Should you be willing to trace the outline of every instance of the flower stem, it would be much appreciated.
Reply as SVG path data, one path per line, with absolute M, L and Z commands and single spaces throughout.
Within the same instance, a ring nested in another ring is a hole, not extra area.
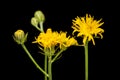
M 48 67 L 49 80 L 52 80 L 52 64 L 51 59 L 52 61 L 52 56 L 49 56 Z
M 86 41 L 86 43 L 84 47 L 85 53 L 85 80 L 88 80 L 88 41 Z
M 36 29 L 40 31 L 41 32 L 43 31 L 37 26 L 36 25 Z
M 47 74 L 47 63 L 48 65 L 47 60 L 47 55 L 45 55 L 44 66 L 45 71 Z M 47 76 L 46 75 L 44 76 L 45 80 L 47 80 Z
M 51 62 L 53 63 L 60 54 L 68 48 L 64 49 L 61 49 L 52 60 Z
M 43 22 L 38 23 L 40 24 L 41 33 L 42 32 L 44 32 L 43 26 Z
M 30 52 L 29 52 L 24 44 L 21 44 L 22 47 L 25 51 L 29 57 L 35 65 L 42 73 L 48 77 L 50 76 L 40 67 L 31 55 Z

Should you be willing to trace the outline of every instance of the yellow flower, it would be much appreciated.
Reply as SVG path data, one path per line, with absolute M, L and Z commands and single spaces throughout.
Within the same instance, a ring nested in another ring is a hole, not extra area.
M 77 40 L 72 37 L 73 38 L 68 39 L 68 41 L 66 43 L 67 47 L 71 46 L 72 45 L 78 45 Z
M 85 44 L 86 40 L 91 41 L 92 40 L 94 46 L 95 44 L 95 42 L 93 36 L 97 37 L 99 34 L 101 38 L 103 38 L 102 33 L 105 31 L 101 28 L 99 28 L 100 26 L 104 24 L 104 22 L 99 22 L 103 19 L 98 20 L 98 21 L 93 19 L 95 18 L 90 16 L 92 15 L 90 15 L 86 14 L 86 17 L 78 17 L 74 19 L 76 20 L 73 20 L 73 24 L 72 28 L 74 29 L 73 33 L 78 32 L 77 37 L 78 37 L 82 36 L 83 38 L 83 44 Z
M 36 41 L 33 41 L 33 43 L 37 43 L 42 46 L 42 47 L 51 49 L 56 46 L 57 46 L 61 49 L 62 48 L 63 50 L 64 47 L 68 47 L 72 45 L 77 45 L 77 41 L 72 37 L 72 39 L 69 35 L 67 38 L 67 32 L 62 32 L 61 30 L 59 34 L 57 31 L 52 32 L 52 29 L 48 28 L 50 29 L 47 29 L 46 33 L 43 32 L 39 34 L 39 35 L 36 39 L 35 37 Z
M 60 48 L 65 47 L 70 47 L 72 45 L 78 45 L 77 41 L 72 37 L 72 39 L 69 35 L 67 38 L 67 32 L 63 32 L 61 31 L 58 38 L 59 38 L 58 41 L 58 42 L 60 46 Z
M 38 37 L 34 39 L 36 39 L 37 40 L 32 43 L 37 43 L 41 45 L 42 47 L 46 48 L 50 48 L 50 50 L 52 46 L 53 47 L 57 45 L 58 44 L 57 41 L 59 39 L 57 39 L 59 35 L 58 36 L 58 32 L 51 32 L 53 31 L 49 28 L 50 29 L 47 29 L 46 33 L 40 33 Z

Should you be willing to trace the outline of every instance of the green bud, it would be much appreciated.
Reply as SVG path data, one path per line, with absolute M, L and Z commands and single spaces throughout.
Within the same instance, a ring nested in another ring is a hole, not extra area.
M 31 24 L 36 27 L 38 26 L 38 21 L 34 16 L 31 20 Z
M 14 34 L 13 39 L 19 44 L 23 44 L 27 39 L 27 35 L 29 34 L 25 34 L 23 30 L 17 30 Z
M 45 17 L 42 11 L 39 10 L 35 12 L 34 16 L 38 21 L 39 22 L 44 22 L 45 21 Z

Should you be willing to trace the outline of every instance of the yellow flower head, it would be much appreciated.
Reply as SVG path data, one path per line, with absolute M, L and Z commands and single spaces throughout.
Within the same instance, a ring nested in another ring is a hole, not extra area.
M 105 31 L 101 28 L 99 28 L 100 26 L 104 24 L 104 22 L 99 22 L 103 19 L 98 20 L 98 21 L 93 19 L 95 18 L 90 16 L 92 15 L 90 15 L 86 14 L 86 17 L 78 17 L 74 19 L 76 20 L 73 20 L 73 24 L 72 28 L 74 29 L 73 33 L 76 32 L 78 32 L 77 37 L 83 36 L 81 37 L 83 37 L 83 44 L 85 44 L 86 40 L 91 41 L 92 40 L 94 46 L 95 44 L 95 42 L 93 36 L 97 37 L 99 34 L 101 38 L 103 38 L 102 33 Z
M 58 33 L 59 32 L 51 32 L 53 31 L 49 28 L 50 29 L 47 29 L 46 33 L 40 33 L 38 37 L 34 39 L 36 39 L 37 40 L 32 43 L 37 43 L 41 45 L 42 47 L 46 48 L 50 48 L 57 45 L 58 44 L 57 41 L 58 40 L 57 37 L 59 36 Z
M 62 32 L 62 30 L 59 34 L 59 38 L 58 36 L 59 40 L 60 41 L 58 41 L 60 45 L 60 49 L 63 45 L 65 47 L 70 47 L 72 45 L 78 45 L 77 41 L 72 37 L 68 36 L 67 38 L 67 32 Z
M 67 42 L 66 43 L 66 44 L 68 47 L 72 45 L 78 45 L 77 40 L 72 37 L 73 38 L 69 38 Z
M 77 41 L 73 38 L 70 38 L 70 36 L 67 37 L 67 32 L 64 32 L 60 31 L 60 33 L 56 32 L 57 31 L 51 32 L 53 31 L 49 28 L 50 29 L 47 29 L 46 33 L 40 33 L 38 37 L 34 39 L 36 39 L 37 40 L 32 43 L 37 43 L 41 45 L 42 47 L 46 48 L 50 48 L 51 50 L 52 47 L 59 46 L 60 49 L 64 47 L 68 47 L 72 45 L 77 45 Z

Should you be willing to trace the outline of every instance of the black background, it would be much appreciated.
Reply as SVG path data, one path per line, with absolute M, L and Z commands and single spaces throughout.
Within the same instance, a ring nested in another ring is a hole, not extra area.
M 3 2 L 2 10 L 1 13 L 2 13 L 1 18 L 1 27 L 0 31 L 1 39 L 1 46 L 0 44 L 1 52 L 1 73 L 3 78 L 1 80 L 11 79 L 12 80 L 20 80 L 18 79 L 25 80 L 43 80 L 44 77 L 42 73 L 36 68 L 22 48 L 21 46 L 15 43 L 12 37 L 14 33 L 17 29 L 22 29 L 29 34 L 28 36 L 28 40 L 25 44 L 33 56 L 39 64 L 43 67 L 43 64 L 44 56 L 40 54 L 36 44 L 34 44 L 30 43 L 35 39 L 33 38 L 39 34 L 39 32 L 31 25 L 30 21 L 32 17 L 33 17 L 36 10 L 42 10 L 45 16 L 44 31 L 48 28 L 52 28 L 53 30 L 60 31 L 60 30 L 64 31 L 68 31 L 68 34 L 71 34 L 73 30 L 72 31 L 71 25 L 72 27 L 72 19 L 73 19 L 77 16 L 85 16 L 87 12 L 89 14 L 90 14 L 95 17 L 94 18 L 98 20 L 101 18 L 103 18 L 104 25 L 102 27 L 105 31 L 103 34 L 104 39 L 95 39 L 96 46 L 93 46 L 91 41 L 89 44 L 89 80 L 100 80 L 117 79 L 118 76 L 117 71 L 118 73 L 119 55 L 118 47 L 119 42 L 117 41 L 119 37 L 118 31 L 119 29 L 119 6 L 115 0 L 114 1 L 96 0 L 83 0 L 75 1 L 77 0 L 67 1 L 58 0 L 52 1 L 34 0 L 24 1 L 21 0 L 11 1 L 12 0 Z M 63 53 L 61 58 L 55 62 L 53 64 L 53 80 L 84 80 L 84 49 L 83 47 L 79 47 L 71 46 L 64 52 Z

